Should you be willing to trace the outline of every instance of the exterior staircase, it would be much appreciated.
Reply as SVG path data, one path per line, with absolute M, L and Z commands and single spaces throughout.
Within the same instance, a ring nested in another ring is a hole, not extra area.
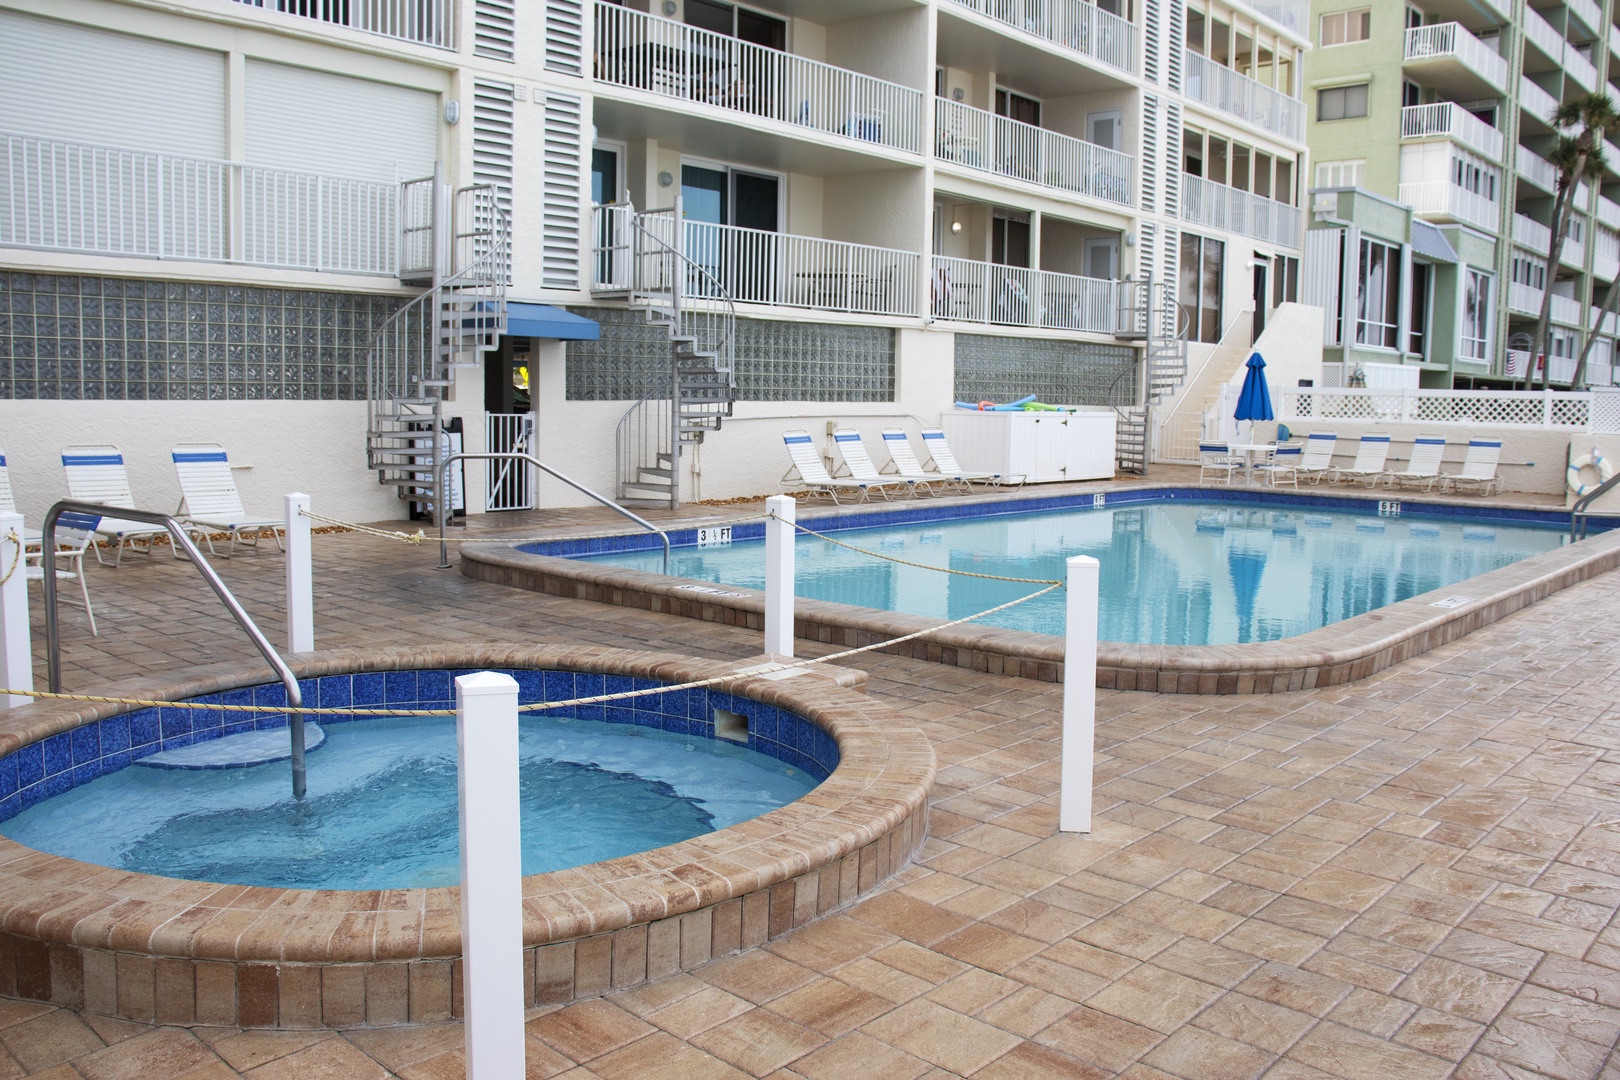
M 617 298 L 642 311 L 650 324 L 664 328 L 670 341 L 671 367 L 667 385 L 646 395 L 623 415 L 616 431 L 616 498 L 623 506 L 677 508 L 680 501 L 681 459 L 685 448 L 699 445 L 732 414 L 736 397 L 734 354 L 736 321 L 732 297 L 714 272 L 686 255 L 679 198 L 674 208 L 637 214 L 628 204 L 598 206 L 594 225 L 596 280 L 592 293 L 600 298 Z
M 1143 369 L 1145 392 L 1140 400 L 1131 392 L 1135 385 L 1125 379 L 1134 369 L 1122 373 L 1110 391 L 1110 402 L 1116 410 L 1116 469 L 1122 473 L 1144 474 L 1148 456 L 1149 415 L 1151 407 L 1176 390 L 1187 374 L 1189 318 L 1175 298 L 1172 283 L 1155 283 L 1151 277 L 1144 281 L 1123 283 L 1119 327 L 1115 335 L 1117 340 L 1139 342 L 1144 346 Z
M 509 226 L 496 189 L 486 184 L 449 191 L 440 165 L 434 176 L 402 185 L 401 279 L 429 284 L 429 288 L 391 315 L 374 338 L 367 355 L 367 464 L 384 486 L 391 486 L 420 513 L 437 506 L 436 478 L 444 457 L 442 404 L 457 368 L 477 367 L 483 354 L 496 348 L 507 326 L 506 291 L 509 262 Z

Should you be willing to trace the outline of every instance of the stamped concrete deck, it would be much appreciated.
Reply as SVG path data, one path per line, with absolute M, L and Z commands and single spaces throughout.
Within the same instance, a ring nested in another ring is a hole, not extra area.
M 932 738 L 941 767 L 923 856 L 884 893 L 753 952 L 634 990 L 529 1015 L 529 1075 L 539 1077 L 1074 1077 L 1183 1078 L 1620 1078 L 1620 926 L 1620 629 L 1620 574 L 1608 573 L 1358 683 L 1310 691 L 1215 697 L 1099 691 L 1097 831 L 1088 838 L 1055 834 L 1057 686 L 883 656 L 861 657 L 871 692 L 911 718 Z M 434 570 L 435 552 L 349 534 L 317 538 L 317 644 L 403 645 L 494 640 L 608 644 L 735 660 L 758 652 L 756 633 L 522 592 Z M 275 1033 L 136 1025 L 45 1005 L 0 1000 L 0 1076 L 105 1079 L 461 1077 L 458 1024 L 378 1031 Z M 250 657 L 190 568 L 163 557 L 91 571 L 101 638 L 65 603 L 65 672 L 70 690 L 174 666 Z M 273 640 L 280 640 L 278 560 L 250 554 L 221 568 Z M 574 512 L 536 515 L 550 525 L 597 520 Z M 474 529 L 521 522 L 488 517 Z

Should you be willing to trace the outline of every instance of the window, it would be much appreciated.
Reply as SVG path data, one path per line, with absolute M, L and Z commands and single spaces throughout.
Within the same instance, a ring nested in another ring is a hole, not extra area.
M 1341 160 L 1317 162 L 1315 187 L 1326 188 L 1342 188 L 1357 187 L 1365 184 L 1367 160 L 1363 159 Z
M 1364 8 L 1322 15 L 1320 22 L 1320 46 L 1327 47 L 1365 41 L 1370 38 L 1371 8 Z
M 1398 316 L 1401 284 L 1401 252 L 1399 248 L 1363 238 L 1361 242 L 1357 294 L 1357 312 L 1356 339 L 1358 344 L 1393 350 L 1398 347 L 1396 320 Z
M 1489 338 L 1492 319 L 1492 277 L 1485 273 L 1471 268 L 1466 271 L 1464 299 L 1464 317 L 1461 331 L 1460 354 L 1463 358 L 1484 362 L 1489 358 Z
M 1470 155 L 1455 150 L 1452 160 L 1452 182 L 1459 187 L 1493 202 L 1497 202 L 1500 176 L 1499 170 Z
M 999 87 L 995 94 L 995 114 L 1035 126 L 1039 126 L 1041 106 L 1039 100 Z
M 1318 92 L 1317 121 L 1327 121 L 1368 116 L 1368 84 L 1356 84 L 1348 86 L 1325 89 Z
M 1272 262 L 1273 308 L 1284 302 L 1298 302 L 1299 267 L 1300 262 L 1298 258 L 1278 255 L 1273 257 Z
M 1205 343 L 1219 343 L 1222 330 L 1222 287 L 1224 263 L 1224 243 L 1189 233 L 1183 233 L 1181 245 L 1179 296 L 1180 303 L 1191 315 L 1191 339 Z
M 1511 277 L 1514 282 L 1538 290 L 1545 288 L 1546 268 L 1544 259 L 1531 257 L 1516 252 L 1511 261 Z
M 1430 294 L 1433 268 L 1429 263 L 1413 262 L 1412 267 L 1412 276 L 1409 295 L 1409 320 L 1406 351 L 1428 359 L 1427 338 L 1430 308 Z
M 684 21 L 692 26 L 779 51 L 786 48 L 786 21 L 758 12 L 713 0 L 686 0 L 684 7 Z

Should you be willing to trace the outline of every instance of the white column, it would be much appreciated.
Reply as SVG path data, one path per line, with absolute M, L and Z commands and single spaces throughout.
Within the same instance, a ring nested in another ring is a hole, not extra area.
M 507 1080 L 525 1075 L 525 1055 L 518 737 L 518 685 L 509 675 L 485 671 L 456 678 L 464 1008 L 464 1039 L 467 1080 Z
M 34 689 L 26 576 L 22 547 L 24 524 L 22 516 L 14 513 L 0 513 L 0 577 L 7 577 L 0 587 L 0 688 L 30 690 Z M 0 708 L 13 708 L 32 703 L 32 698 L 19 695 L 0 696 Z
M 766 600 L 765 605 L 764 652 L 789 658 L 794 656 L 795 544 L 796 499 L 780 494 L 766 499 L 767 510 L 774 515 L 766 522 Z
M 1077 556 L 1067 559 L 1067 582 L 1064 679 L 1060 781 L 1060 832 L 1091 832 L 1094 761 L 1099 565 L 1095 557 Z
M 288 647 L 293 653 L 314 650 L 311 521 L 304 513 L 311 507 L 311 497 L 302 493 L 292 493 L 285 496 L 286 590 Z

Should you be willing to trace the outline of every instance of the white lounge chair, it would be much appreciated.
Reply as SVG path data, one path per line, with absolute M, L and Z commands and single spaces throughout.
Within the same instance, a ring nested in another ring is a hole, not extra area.
M 1440 466 L 1446 443 L 1444 436 L 1428 435 L 1418 435 L 1414 441 L 1414 448 L 1405 470 L 1386 470 L 1384 475 L 1390 487 L 1421 484 L 1423 491 L 1432 488 L 1440 479 Z
M 894 475 L 912 477 L 926 477 L 940 494 L 951 489 L 964 494 L 972 492 L 971 479 L 963 474 L 949 474 L 925 469 L 917 458 L 904 430 L 899 428 L 884 428 L 882 434 L 885 448 L 889 454 Z
M 1449 483 L 1454 493 L 1460 491 L 1460 485 L 1467 484 L 1477 487 L 1482 495 L 1491 495 L 1493 486 L 1500 492 L 1500 481 L 1498 466 L 1502 445 L 1499 438 L 1474 438 L 1469 441 L 1466 457 L 1458 473 L 1441 476 L 1441 487 Z
M 964 477 L 968 482 L 1000 487 L 1021 487 L 1026 478 L 1022 475 L 1008 475 L 987 471 L 966 470 L 960 466 L 941 428 L 924 426 L 921 430 L 924 445 L 930 456 L 929 463 L 941 473 Z
M 784 494 L 799 492 L 828 495 L 835 503 L 842 503 L 841 495 L 855 496 L 852 501 L 859 502 L 868 500 L 870 484 L 858 481 L 834 479 L 829 473 L 808 432 L 801 430 L 784 431 L 783 439 L 793 463 L 778 484 Z
M 122 455 L 115 445 L 72 445 L 64 449 L 61 456 L 70 497 L 77 501 L 97 503 L 113 508 L 137 509 L 130 487 Z M 167 530 L 147 523 L 102 515 L 94 532 L 116 542 L 114 565 L 120 565 L 125 547 L 138 540 L 146 540 L 145 554 L 152 554 L 155 537 L 167 535 Z M 106 564 L 99 544 L 96 549 L 97 561 Z
M 1332 432 L 1314 432 L 1307 436 L 1302 455 L 1295 470 L 1300 478 L 1309 478 L 1314 483 L 1318 483 L 1332 470 L 1332 460 L 1336 447 L 1337 435 Z
M 1201 485 L 1211 476 L 1222 483 L 1230 485 L 1235 474 L 1244 468 L 1244 462 L 1232 456 L 1227 444 L 1223 442 L 1199 443 L 1199 463 L 1200 471 L 1198 480 Z
M 76 581 L 80 584 L 82 599 L 93 636 L 99 636 L 88 591 L 87 579 L 83 563 L 85 555 L 93 543 L 99 517 L 65 510 L 58 516 L 54 532 L 55 550 L 54 554 L 55 576 L 58 581 Z M 43 540 L 42 535 L 33 541 L 36 549 L 25 554 L 25 578 L 43 582 L 45 574 Z
M 1391 437 L 1386 433 L 1368 433 L 1361 436 L 1356 458 L 1352 465 L 1333 469 L 1333 482 L 1338 483 L 1341 479 L 1367 480 L 1370 486 L 1376 486 L 1379 479 L 1383 477 Z
M 3 451 L 0 451 L 0 512 L 14 514 L 18 513 L 10 480 L 6 457 Z M 37 547 L 40 541 L 40 533 L 25 533 L 23 538 L 25 547 L 33 546 Z
M 1254 466 L 1256 473 L 1265 477 L 1268 485 L 1274 487 L 1287 483 L 1298 488 L 1299 464 L 1303 456 L 1304 446 L 1297 444 L 1285 444 L 1276 448 L 1269 461 Z
M 892 498 L 894 493 L 906 493 L 916 496 L 922 493 L 931 493 L 938 480 L 917 476 L 898 476 L 881 474 L 871 459 L 858 432 L 848 428 L 837 428 L 832 435 L 843 462 L 843 468 L 850 478 L 867 483 L 871 491 L 877 491 L 887 499 Z
M 226 451 L 217 442 L 176 445 L 171 452 L 182 494 L 182 501 L 178 516 L 189 526 L 194 526 L 207 545 L 211 555 L 217 554 L 210 535 L 215 532 L 228 532 L 231 543 L 227 557 L 235 554 L 238 544 L 256 548 L 260 535 L 269 531 L 282 551 L 285 520 L 252 518 L 245 512 L 232 475 Z

